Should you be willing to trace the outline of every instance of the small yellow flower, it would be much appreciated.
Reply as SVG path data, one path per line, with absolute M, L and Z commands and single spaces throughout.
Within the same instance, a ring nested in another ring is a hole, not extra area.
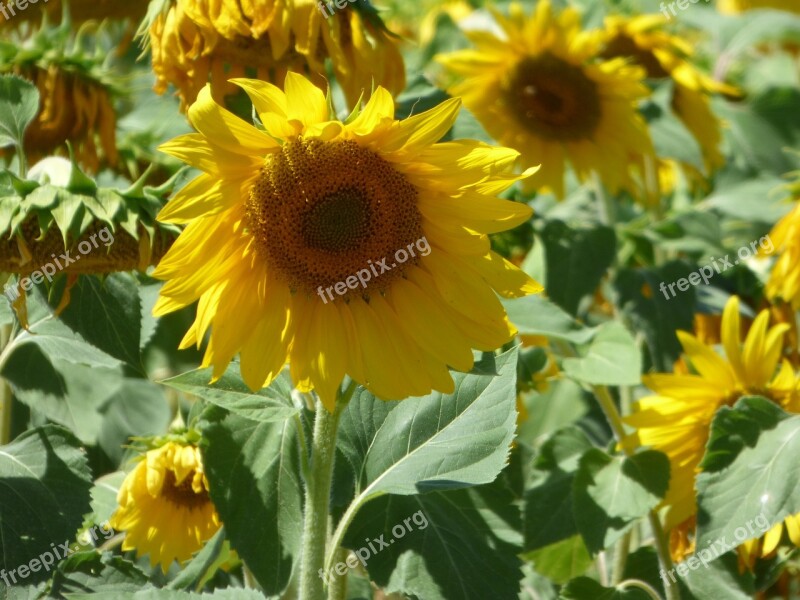
M 119 507 L 109 522 L 114 529 L 126 532 L 122 548 L 126 551 L 136 550 L 137 556 L 148 555 L 152 566 L 159 564 L 165 573 L 173 561 L 183 562 L 189 559 L 217 532 L 221 524 L 208 492 L 209 487 L 204 472 L 200 452 L 196 446 L 168 442 L 158 448 L 148 451 L 123 482 L 118 494 Z

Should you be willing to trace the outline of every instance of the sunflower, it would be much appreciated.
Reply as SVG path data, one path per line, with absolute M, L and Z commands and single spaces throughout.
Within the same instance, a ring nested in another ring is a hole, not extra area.
M 221 102 L 223 97 L 238 90 L 227 82 L 229 78 L 255 74 L 260 80 L 280 82 L 288 71 L 307 74 L 320 89 L 326 89 L 325 60 L 330 59 L 333 71 L 352 107 L 363 93 L 369 94 L 374 84 L 384 86 L 396 95 L 405 87 L 405 68 L 396 40 L 385 28 L 377 16 L 363 13 L 348 5 L 324 15 L 319 2 L 308 0 L 268 0 L 258 3 L 233 0 L 168 0 L 166 9 L 154 18 L 149 28 L 153 67 L 157 80 L 155 90 L 163 94 L 170 83 L 177 87 L 184 107 L 192 103 L 210 78 L 215 99 Z
M 800 203 L 796 203 L 794 207 L 775 225 L 769 235 L 772 245 L 772 251 L 767 254 L 777 255 L 777 259 L 771 270 L 765 292 L 772 301 L 782 301 L 791 305 L 794 310 L 800 310 Z M 800 198 L 800 178 L 788 187 L 792 197 Z
M 579 12 L 569 8 L 554 16 L 549 0 L 537 3 L 534 15 L 527 19 L 520 4 L 512 2 L 509 19 L 495 11 L 495 16 L 505 35 L 501 38 L 489 32 L 470 32 L 466 34 L 477 47 L 440 56 L 436 59 L 452 74 L 464 80 L 448 87 L 448 92 L 463 99 L 464 103 L 492 136 L 506 145 L 519 150 L 527 163 L 541 163 L 542 169 L 527 183 L 547 186 L 563 197 L 565 164 L 569 161 L 581 180 L 586 180 L 594 170 L 612 192 L 629 185 L 629 172 L 636 157 L 652 153 L 652 145 L 644 122 L 637 111 L 636 102 L 648 94 L 641 67 L 627 65 L 624 59 L 600 60 L 601 40 L 597 35 L 581 31 Z
M 35 83 L 40 93 L 40 110 L 35 120 L 25 132 L 24 145 L 29 160 L 36 161 L 53 154 L 66 152 L 65 142 L 70 142 L 81 165 L 92 173 L 98 172 L 103 164 L 116 165 L 118 158 L 116 143 L 116 118 L 109 87 L 89 76 L 65 70 L 56 64 L 46 68 L 35 66 L 14 71 Z
M 632 17 L 610 16 L 605 19 L 603 32 L 604 42 L 603 57 L 608 58 L 625 58 L 645 68 L 649 80 L 671 80 L 674 85 L 672 109 L 696 140 L 703 153 L 707 174 L 725 164 L 724 158 L 719 149 L 721 138 L 721 123 L 710 108 L 710 96 L 715 93 L 737 94 L 736 89 L 717 82 L 701 72 L 688 61 L 693 52 L 691 46 L 683 40 L 664 31 L 667 20 L 662 14 Z M 663 164 L 661 170 L 669 170 L 669 164 Z M 693 170 L 687 165 L 683 165 L 684 170 Z
M 204 171 L 165 206 L 159 217 L 162 221 L 189 224 L 153 274 L 166 281 L 153 313 L 158 316 L 199 301 L 196 319 L 181 347 L 200 343 L 212 328 L 203 366 L 213 366 L 213 379 L 219 378 L 238 351 L 244 380 L 252 390 L 267 386 L 289 360 L 294 381 L 302 389 L 314 388 L 330 409 L 345 372 L 383 399 L 399 399 L 436 390 L 451 392 L 454 385 L 447 366 L 466 372 L 473 366 L 472 349 L 496 349 L 515 334 L 494 291 L 509 298 L 537 292 L 541 286 L 490 249 L 488 234 L 508 229 L 526 221 L 532 212 L 524 204 L 498 200 L 493 196 L 532 172 L 509 174 L 519 153 L 471 140 L 436 143 L 451 127 L 461 106 L 457 98 L 403 121 L 395 121 L 391 94 L 379 86 L 360 114 L 344 123 L 331 119 L 324 93 L 301 76 L 288 72 L 284 92 L 269 83 L 246 79 L 235 80 L 249 95 L 267 131 L 257 129 L 216 105 L 207 86 L 187 113 L 198 133 L 182 136 L 162 146 L 162 150 Z
M 800 7 L 796 0 L 718 0 L 718 9 L 721 13 L 728 14 L 735 14 L 747 11 L 753 9 L 777 9 L 800 14 Z
M 208 494 L 209 489 L 198 446 L 170 441 L 147 452 L 123 482 L 117 497 L 119 506 L 109 522 L 114 529 L 126 532 L 122 547 L 126 551 L 136 550 L 137 556 L 148 554 L 152 567 L 159 563 L 165 574 L 173 561 L 186 562 L 222 525 Z
M 799 382 L 788 360 L 781 357 L 784 337 L 789 327 L 782 323 L 769 327 L 770 310 L 762 310 L 754 320 L 742 346 L 740 331 L 739 299 L 733 296 L 726 304 L 722 317 L 721 334 L 724 357 L 689 333 L 680 331 L 678 335 L 686 357 L 696 373 L 654 374 L 644 376 L 643 382 L 656 393 L 638 400 L 635 413 L 625 421 L 637 430 L 628 440 L 639 446 L 647 446 L 663 452 L 669 457 L 671 468 L 670 486 L 663 502 L 667 509 L 666 526 L 672 529 L 694 516 L 696 511 L 694 485 L 699 463 L 703 457 L 712 419 L 720 407 L 733 405 L 742 395 L 760 395 L 772 400 L 788 410 L 797 412 Z

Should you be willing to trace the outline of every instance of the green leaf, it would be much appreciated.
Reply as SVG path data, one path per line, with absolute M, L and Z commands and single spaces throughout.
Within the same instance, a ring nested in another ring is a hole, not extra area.
M 605 587 L 591 578 L 582 576 L 568 582 L 561 591 L 559 598 L 565 600 L 652 600 L 650 596 L 644 590 L 634 587 L 618 588 L 611 588 Z
M 243 381 L 238 363 L 231 363 L 226 372 L 214 385 L 208 383 L 211 378 L 211 369 L 198 369 L 161 381 L 160 383 L 181 391 L 195 395 L 245 418 L 261 422 L 280 422 L 290 418 L 300 411 L 292 404 L 291 395 L 292 385 L 287 373 L 282 373 L 266 388 L 252 392 Z
M 219 557 L 223 552 L 225 544 L 225 530 L 222 526 L 217 532 L 194 557 L 188 564 L 182 567 L 180 572 L 176 578 L 167 586 L 171 589 L 185 589 L 192 588 L 196 590 L 201 586 L 203 581 L 215 570 Z
M 8 350 L 11 355 L 24 345 L 36 345 L 50 360 L 59 360 L 73 364 L 94 367 L 115 368 L 121 363 L 115 358 L 88 343 L 59 320 L 53 319 L 47 319 L 30 327 L 29 331 L 24 331 L 11 342 L 14 347 L 13 351 Z
M 0 76 L 0 147 L 15 145 L 21 148 L 25 130 L 34 119 L 39 107 L 39 93 L 35 85 L 30 82 L 15 76 Z
M 212 405 L 203 414 L 200 427 L 204 438 L 203 455 L 206 472 L 210 485 L 210 495 L 224 524 L 232 546 L 246 563 L 267 594 L 280 595 L 288 585 L 300 553 L 303 489 L 300 473 L 300 456 L 296 428 L 292 419 L 274 422 L 249 420 Z
M 589 567 L 593 564 L 593 560 L 588 551 L 580 535 L 575 535 L 556 543 L 533 551 L 526 554 L 526 558 L 531 561 L 537 572 L 547 577 L 555 583 L 562 584 L 585 573 Z
M 615 257 L 616 245 L 616 237 L 613 229 L 606 226 L 598 226 L 591 229 L 585 228 L 575 229 L 560 221 L 555 220 L 547 223 L 541 233 L 541 238 L 545 248 L 546 266 L 545 288 L 550 299 L 569 313 L 575 315 L 578 311 L 581 300 L 588 295 L 593 294 Z
M 134 592 L 151 587 L 146 574 L 135 564 L 108 552 L 101 553 L 91 550 L 72 554 L 60 564 L 53 579 L 51 595 L 58 598 L 65 596 L 72 597 L 72 593 L 91 590 L 93 594 L 116 598 L 118 594 Z
M 669 80 L 657 86 L 652 95 L 644 104 L 642 111 L 647 117 L 648 125 L 656 152 L 658 157 L 673 159 L 692 166 L 702 172 L 706 169 L 701 149 L 696 139 L 674 112 L 673 108 L 674 84 Z
M 539 335 L 554 339 L 566 341 L 577 344 L 589 343 L 596 329 L 585 327 L 555 304 L 542 295 L 531 295 L 517 299 L 503 301 L 509 319 L 518 330 L 520 335 Z
M 91 507 L 94 519 L 96 523 L 104 523 L 109 520 L 118 507 L 117 496 L 119 489 L 127 474 L 123 471 L 116 471 L 98 478 L 95 482 L 91 490 Z
M 610 456 L 601 450 L 595 448 L 587 451 L 581 459 L 579 468 L 573 482 L 573 501 L 575 521 L 589 551 L 593 554 L 611 546 L 636 520 L 644 516 L 660 502 L 667 490 L 669 479 L 669 460 L 664 454 L 651 450 L 642 452 L 631 457 Z
M 580 382 L 596 385 L 636 385 L 640 382 L 641 364 L 641 356 L 634 340 L 625 327 L 620 322 L 610 322 L 601 326 L 585 354 L 579 358 L 567 358 L 563 360 L 562 366 L 566 375 Z
M 517 350 L 513 349 L 495 358 L 494 372 L 498 375 L 453 373 L 455 388 L 453 394 L 434 393 L 422 398 L 410 398 L 397 403 L 386 403 L 388 407 L 374 406 L 384 402 L 363 391 L 354 397 L 343 414 L 340 429 L 340 448 L 354 466 L 361 503 L 381 494 L 415 494 L 426 490 L 458 488 L 492 482 L 506 463 L 515 425 L 516 372 Z
M 395 593 L 418 598 L 436 598 L 458 600 L 483 600 L 487 598 L 516 598 L 522 573 L 517 555 L 519 551 L 519 510 L 513 505 L 513 496 L 499 482 L 466 490 L 456 490 L 408 496 L 384 496 L 362 507 L 345 537 L 345 545 L 364 559 L 364 564 L 372 580 L 387 593 Z
M 98 444 L 115 465 L 121 464 L 125 454 L 125 445 L 129 444 L 132 437 L 139 436 L 161 435 L 166 433 L 172 419 L 172 414 L 164 388 L 147 380 L 127 378 L 120 382 L 119 388 L 98 408 L 103 418 L 98 437 Z
M 24 344 L 17 348 L 4 364 L 0 373 L 11 385 L 16 398 L 30 407 L 33 411 L 67 427 L 85 443 L 90 444 L 96 443 L 103 422 L 102 407 L 122 382 L 121 373 L 100 367 L 93 368 L 78 364 L 71 364 L 61 360 L 48 358 L 37 344 Z
M 567 539 L 575 535 L 578 531 L 574 518 L 573 499 L 573 483 L 581 456 L 593 446 L 583 432 L 575 427 L 569 427 L 558 431 L 543 445 L 534 465 L 534 484 L 525 493 L 523 507 L 523 521 L 524 547 L 525 551 L 536 550 Z
M 111 356 L 127 364 L 143 374 L 140 357 L 140 343 L 141 315 L 138 287 L 133 276 L 127 273 L 113 273 L 102 281 L 96 277 L 82 276 L 71 290 L 70 303 L 60 316 L 62 321 L 89 343 Z
M 14 441 L 0 449 L 0 542 L 0 566 L 9 572 L 15 570 L 20 577 L 20 584 L 32 584 L 49 578 L 48 572 L 41 568 L 23 577 L 18 568 L 52 550 L 51 543 L 59 544 L 74 537 L 83 520 L 83 515 L 89 511 L 91 475 L 86 458 L 77 439 L 63 428 L 51 424 L 25 432 Z
M 792 205 L 786 202 L 787 191 L 783 187 L 787 182 L 779 178 L 766 174 L 757 178 L 749 179 L 726 186 L 715 189 L 713 193 L 704 200 L 700 206 L 718 210 L 724 214 L 736 218 L 752 222 L 773 224 L 786 214 Z M 759 202 L 753 202 L 753 198 L 758 198 Z
M 732 546 L 752 538 L 759 537 L 773 525 L 780 522 L 786 517 L 800 512 L 800 488 L 796 485 L 800 472 L 796 458 L 800 452 L 800 416 L 787 413 L 774 403 L 759 397 L 747 397 L 739 400 L 732 408 L 724 407 L 719 410 L 713 421 L 704 459 L 700 467 L 704 470 L 696 478 L 698 509 L 698 548 L 724 538 L 726 544 Z
M 115 592 L 113 596 L 114 600 L 241 600 L 264 600 L 264 594 L 256 590 L 240 588 L 215 589 L 212 593 L 196 593 L 177 590 L 161 589 L 145 589 L 135 592 Z M 96 600 L 97 596 L 91 592 L 86 594 L 76 593 L 70 593 L 69 600 Z
M 674 261 L 655 269 L 619 269 L 613 284 L 617 297 L 615 302 L 626 316 L 634 330 L 643 332 L 652 363 L 656 370 L 663 372 L 669 371 L 683 351 L 675 332 L 679 330 L 692 331 L 693 325 L 695 302 L 695 294 L 693 290 L 665 297 L 660 289 L 661 283 L 669 284 L 689 275 L 690 269 L 686 263 Z

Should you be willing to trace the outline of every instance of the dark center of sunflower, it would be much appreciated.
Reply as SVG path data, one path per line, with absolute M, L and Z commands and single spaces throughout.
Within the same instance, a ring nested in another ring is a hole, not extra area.
M 201 493 L 196 493 L 192 487 L 193 474 L 191 473 L 178 485 L 175 475 L 173 471 L 167 469 L 162 488 L 162 495 L 168 501 L 182 508 L 192 509 L 201 507 L 210 501 L 207 491 L 204 488 Z
M 370 292 L 383 291 L 393 279 L 403 274 L 405 268 L 416 263 L 418 258 L 412 257 L 402 264 L 396 264 L 395 253 L 422 238 L 422 219 L 417 204 L 417 190 L 391 163 L 353 141 L 328 142 L 298 138 L 284 144 L 280 151 L 267 157 L 246 204 L 246 224 L 256 243 L 256 251 L 272 270 L 281 276 L 293 291 L 314 295 L 327 288 L 343 282 L 365 269 L 371 272 L 369 286 L 350 287 L 347 292 L 335 295 L 346 300 L 352 292 L 368 298 Z M 385 258 L 386 268 L 372 268 Z
M 580 67 L 571 64 L 548 53 L 544 53 L 538 56 L 525 58 L 518 63 L 505 86 L 506 101 L 521 125 L 536 134 L 553 140 L 572 141 L 590 138 L 599 124 L 601 115 L 601 104 L 597 86 Z
M 345 187 L 321 198 L 317 204 L 313 205 L 305 216 L 302 229 L 306 244 L 311 249 L 342 251 L 357 249 L 362 240 L 369 234 L 370 210 L 368 199 L 356 188 Z
M 629 58 L 646 70 L 648 79 L 660 79 L 669 77 L 669 72 L 665 70 L 660 62 L 653 52 L 637 45 L 633 39 L 625 35 L 616 35 L 607 45 L 601 56 L 608 59 L 619 58 Z

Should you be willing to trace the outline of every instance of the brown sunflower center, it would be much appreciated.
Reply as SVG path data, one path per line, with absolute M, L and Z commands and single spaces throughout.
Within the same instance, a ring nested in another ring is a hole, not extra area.
M 598 126 L 601 116 L 601 102 L 596 83 L 587 76 L 584 70 L 548 53 L 521 60 L 512 73 L 505 87 L 506 101 L 522 126 L 540 136 L 555 140 L 572 141 L 590 138 Z
M 174 472 L 168 469 L 166 472 L 162 488 L 162 495 L 168 501 L 182 508 L 186 508 L 190 509 L 199 508 L 210 502 L 209 495 L 204 488 L 201 493 L 196 493 L 192 487 L 193 472 L 191 473 L 178 485 Z
M 601 56 L 608 59 L 619 58 L 631 58 L 637 64 L 644 68 L 647 73 L 647 77 L 653 79 L 660 79 L 669 77 L 669 72 L 665 70 L 661 63 L 652 51 L 643 48 L 637 45 L 633 39 L 625 35 L 617 35 L 609 42 Z
M 369 289 L 360 286 L 355 293 L 366 295 L 371 290 L 382 291 L 392 279 L 402 274 L 405 267 L 415 264 L 417 259 L 413 256 L 401 265 L 396 264 L 395 253 L 420 239 L 423 235 L 420 213 L 417 206 L 417 190 L 404 175 L 375 153 L 351 141 L 326 142 L 316 139 L 298 139 L 283 144 L 281 151 L 267 157 L 246 204 L 246 224 L 256 243 L 257 252 L 265 262 L 287 282 L 291 289 L 312 295 L 346 280 L 364 269 L 371 271 Z M 372 268 L 385 258 L 385 268 Z

